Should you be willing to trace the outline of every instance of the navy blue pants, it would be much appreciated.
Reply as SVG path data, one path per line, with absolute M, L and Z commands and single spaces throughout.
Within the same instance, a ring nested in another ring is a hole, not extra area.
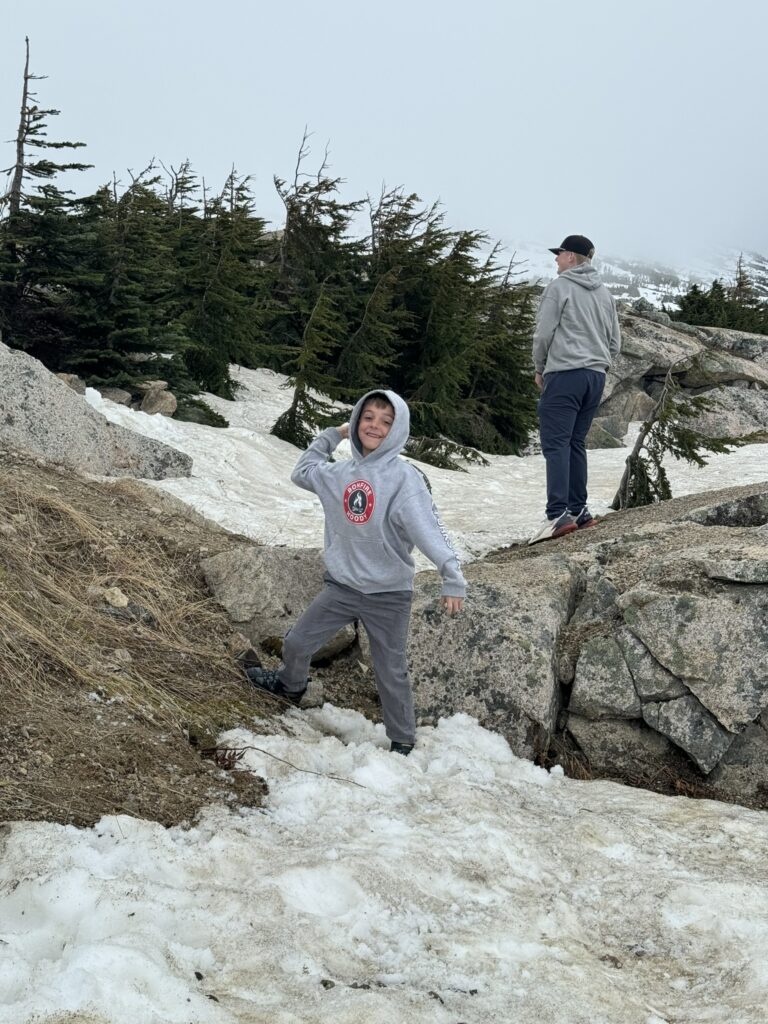
M 547 501 L 546 514 L 550 519 L 559 517 L 566 510 L 577 515 L 587 503 L 587 461 L 585 439 L 600 402 L 605 384 L 605 372 L 589 369 L 574 369 L 548 373 L 543 376 L 544 388 L 538 404 L 538 411 L 542 449 L 546 462 Z

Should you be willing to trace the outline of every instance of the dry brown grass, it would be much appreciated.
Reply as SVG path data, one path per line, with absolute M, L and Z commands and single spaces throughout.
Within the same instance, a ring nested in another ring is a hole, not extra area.
M 190 569 L 183 556 L 170 560 L 159 544 L 144 537 L 140 550 L 130 544 L 118 544 L 107 528 L 59 498 L 40 495 L 26 485 L 0 490 L 0 521 L 13 524 L 11 535 L 0 535 L 0 571 L 4 585 L 0 599 L 0 662 L 3 667 L 5 693 L 45 700 L 50 689 L 65 680 L 111 698 L 119 697 L 129 707 L 170 725 L 181 723 L 204 707 L 232 698 L 231 685 L 239 681 L 232 657 L 221 642 L 222 616 L 209 599 L 201 598 L 192 581 L 183 585 Z M 138 611 L 113 609 L 104 601 L 89 597 L 88 590 L 92 587 L 118 587 Z M 132 660 L 127 664 L 115 659 L 115 651 L 128 651 Z
M 234 658 L 232 631 L 222 611 L 208 597 L 199 568 L 200 543 L 228 543 L 219 533 L 195 524 L 136 485 L 124 487 L 91 483 L 22 461 L 8 466 L 0 477 L 0 816 L 89 822 L 110 811 L 125 811 L 169 822 L 188 818 L 216 786 L 228 788 L 200 759 L 187 738 L 209 746 L 219 729 L 250 721 L 257 712 L 274 711 L 245 685 Z M 127 609 L 115 609 L 92 589 L 118 587 L 129 601 Z

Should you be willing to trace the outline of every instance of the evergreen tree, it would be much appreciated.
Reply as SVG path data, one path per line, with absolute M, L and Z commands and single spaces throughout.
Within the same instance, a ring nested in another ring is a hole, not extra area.
M 271 431 L 275 435 L 301 448 L 306 448 L 313 439 L 313 428 L 327 426 L 338 414 L 329 400 L 339 395 L 339 388 L 328 376 L 325 368 L 327 356 L 337 347 L 339 333 L 343 328 L 343 321 L 335 308 L 330 288 L 323 281 L 314 305 L 307 318 L 302 338 L 288 367 L 290 384 L 293 388 L 292 403 L 288 410 L 279 417 Z
M 59 174 L 66 171 L 83 170 L 91 166 L 80 162 L 56 162 L 51 151 L 81 149 L 85 143 L 68 141 L 54 142 L 47 138 L 48 119 L 59 114 L 59 110 L 40 108 L 30 83 L 45 78 L 29 71 L 29 38 L 25 42 L 25 60 L 20 118 L 16 136 L 15 162 L 7 171 L 10 185 L 0 200 L 0 330 L 8 344 L 60 363 L 73 333 L 68 289 L 78 278 L 79 268 L 72 256 L 71 192 L 61 190 L 55 183 Z
M 740 254 L 737 262 L 735 280 L 728 293 L 730 313 L 728 326 L 741 330 L 754 333 L 765 333 L 768 321 L 767 308 L 761 301 L 744 265 L 743 254 Z
M 173 170 L 167 194 L 170 217 L 170 237 L 177 268 L 174 299 L 175 315 L 185 337 L 184 357 L 187 368 L 197 386 L 228 398 L 233 396 L 228 364 L 261 365 L 274 355 L 274 347 L 269 345 L 263 331 L 266 282 L 261 269 L 266 253 L 264 221 L 255 215 L 249 180 L 232 170 L 221 193 L 211 199 L 203 191 L 202 208 L 194 201 L 198 183 L 186 161 L 178 171 Z
M 427 263 L 423 257 L 422 242 L 429 213 L 418 208 L 419 200 L 415 194 L 407 194 L 398 188 L 383 191 L 375 205 L 369 197 L 366 201 L 369 210 L 370 232 L 366 239 L 359 293 L 364 305 L 362 315 L 355 314 L 360 326 L 344 345 L 338 368 L 339 376 L 353 393 L 384 386 L 406 393 L 405 376 L 408 350 L 416 325 L 415 305 L 412 297 Z
M 308 176 L 300 169 L 309 152 L 306 132 L 299 151 L 293 184 L 275 177 L 275 186 L 285 206 L 286 217 L 273 270 L 273 283 L 264 319 L 266 331 L 281 353 L 278 368 L 289 372 L 289 384 L 294 390 L 291 408 L 274 424 L 273 433 L 302 447 L 309 443 L 315 428 L 326 424 L 330 405 L 311 393 L 318 390 L 331 399 L 340 398 L 343 388 L 333 372 L 338 365 L 342 342 L 350 332 L 348 313 L 358 302 L 359 281 L 362 268 L 360 243 L 349 237 L 350 224 L 361 203 L 341 203 L 338 198 L 340 179 L 327 177 L 325 159 L 316 175 Z
M 476 232 L 451 232 L 444 227 L 442 211 L 436 206 L 420 208 L 417 196 L 397 190 L 384 194 L 372 222 L 372 239 L 379 269 L 398 268 L 398 277 L 392 307 L 403 315 L 399 358 L 393 370 L 393 384 L 412 405 L 414 433 L 422 437 L 413 450 L 439 453 L 447 438 L 467 449 L 510 452 L 524 444 L 535 421 L 535 397 L 530 359 L 530 342 L 533 320 L 533 292 L 515 281 L 511 267 L 502 273 L 496 265 L 496 250 L 483 262 L 477 257 L 486 237 Z
M 709 305 L 708 294 L 702 290 L 698 284 L 694 283 L 690 287 L 687 292 L 678 298 L 679 311 L 667 310 L 671 318 L 693 325 L 703 325 L 709 323 Z
M 145 379 L 162 377 L 175 392 L 188 393 L 194 389 L 182 357 L 186 339 L 173 318 L 171 302 L 175 269 L 166 229 L 166 207 L 158 189 L 159 177 L 152 163 L 120 193 L 118 181 L 100 190 L 96 196 L 80 201 L 82 236 L 84 241 L 83 264 L 92 271 L 87 283 L 75 289 L 78 316 L 81 324 L 79 347 L 68 357 L 68 367 L 80 373 L 94 386 L 115 385 L 134 390 Z
M 474 412 L 471 401 L 465 397 L 475 351 L 479 291 L 476 287 L 479 271 L 475 256 L 484 236 L 474 232 L 447 233 L 440 225 L 435 227 L 434 238 L 429 231 L 424 244 L 437 246 L 428 274 L 423 282 L 426 302 L 420 317 L 422 330 L 416 344 L 411 344 L 407 392 L 412 411 L 414 433 L 432 436 L 443 434 L 463 444 L 473 444 L 471 425 Z
M 362 393 L 382 386 L 394 365 L 399 340 L 398 328 L 404 321 L 403 312 L 394 306 L 395 289 L 400 270 L 396 267 L 388 271 L 376 280 L 371 291 L 361 296 L 362 311 L 358 313 L 359 322 L 354 330 L 350 330 L 342 343 L 335 371 L 343 394 L 352 402 Z
M 708 293 L 708 313 L 710 326 L 728 327 L 730 316 L 729 306 L 726 291 L 720 280 L 717 279 L 713 281 Z
M 711 287 L 705 291 L 695 284 L 678 300 L 679 310 L 671 313 L 672 318 L 694 325 L 723 327 L 757 333 L 768 333 L 768 304 L 761 302 L 744 266 L 743 256 L 739 256 L 734 284 L 727 288 L 718 280 L 713 281 Z
M 713 406 L 713 402 L 704 395 L 683 398 L 674 372 L 682 368 L 683 359 L 680 364 L 673 364 L 667 373 L 662 391 L 653 410 L 642 426 L 631 453 L 627 458 L 624 473 L 611 507 L 617 509 L 646 505 L 672 498 L 672 492 L 663 462 L 666 453 L 697 466 L 706 466 L 706 459 L 701 452 L 726 453 L 744 443 L 740 438 L 706 437 L 691 427 L 690 419 Z
M 475 442 L 484 452 L 502 454 L 517 453 L 527 442 L 530 433 L 537 423 L 537 393 L 532 375 L 531 344 L 535 318 L 535 296 L 533 287 L 516 280 L 515 262 L 511 261 L 500 276 L 497 270 L 494 251 L 485 265 L 477 286 L 481 290 L 480 315 L 477 329 L 477 361 L 473 369 L 466 398 L 474 404 L 476 423 Z

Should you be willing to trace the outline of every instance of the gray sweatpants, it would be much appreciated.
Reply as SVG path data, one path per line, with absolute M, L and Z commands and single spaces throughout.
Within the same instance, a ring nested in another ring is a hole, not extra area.
M 412 595 L 410 591 L 385 592 L 364 594 L 326 577 L 324 589 L 313 601 L 284 638 L 283 664 L 278 675 L 286 690 L 294 692 L 305 688 L 311 656 L 341 628 L 355 620 L 362 622 L 369 637 L 371 652 L 386 733 L 391 742 L 415 743 L 415 720 L 412 694 L 406 659 L 406 650 Z

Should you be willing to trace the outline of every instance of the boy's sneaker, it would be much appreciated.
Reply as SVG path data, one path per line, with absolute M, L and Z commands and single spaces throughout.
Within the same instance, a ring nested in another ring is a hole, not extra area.
M 590 527 L 596 525 L 598 519 L 593 517 L 587 506 L 584 506 L 578 514 L 571 514 L 572 517 L 576 525 L 577 529 L 581 529 Z
M 539 529 L 530 539 L 528 544 L 532 545 L 545 540 L 554 539 L 574 531 L 578 528 L 575 519 L 566 511 L 558 517 L 545 520 Z
M 287 691 L 280 680 L 278 671 L 265 669 L 260 667 L 251 667 L 246 670 L 246 676 L 255 687 L 269 693 L 283 698 L 298 707 L 307 689 L 306 685 L 301 691 Z
M 411 752 L 413 750 L 414 744 L 392 741 L 390 747 L 390 752 L 395 752 L 407 757 Z

